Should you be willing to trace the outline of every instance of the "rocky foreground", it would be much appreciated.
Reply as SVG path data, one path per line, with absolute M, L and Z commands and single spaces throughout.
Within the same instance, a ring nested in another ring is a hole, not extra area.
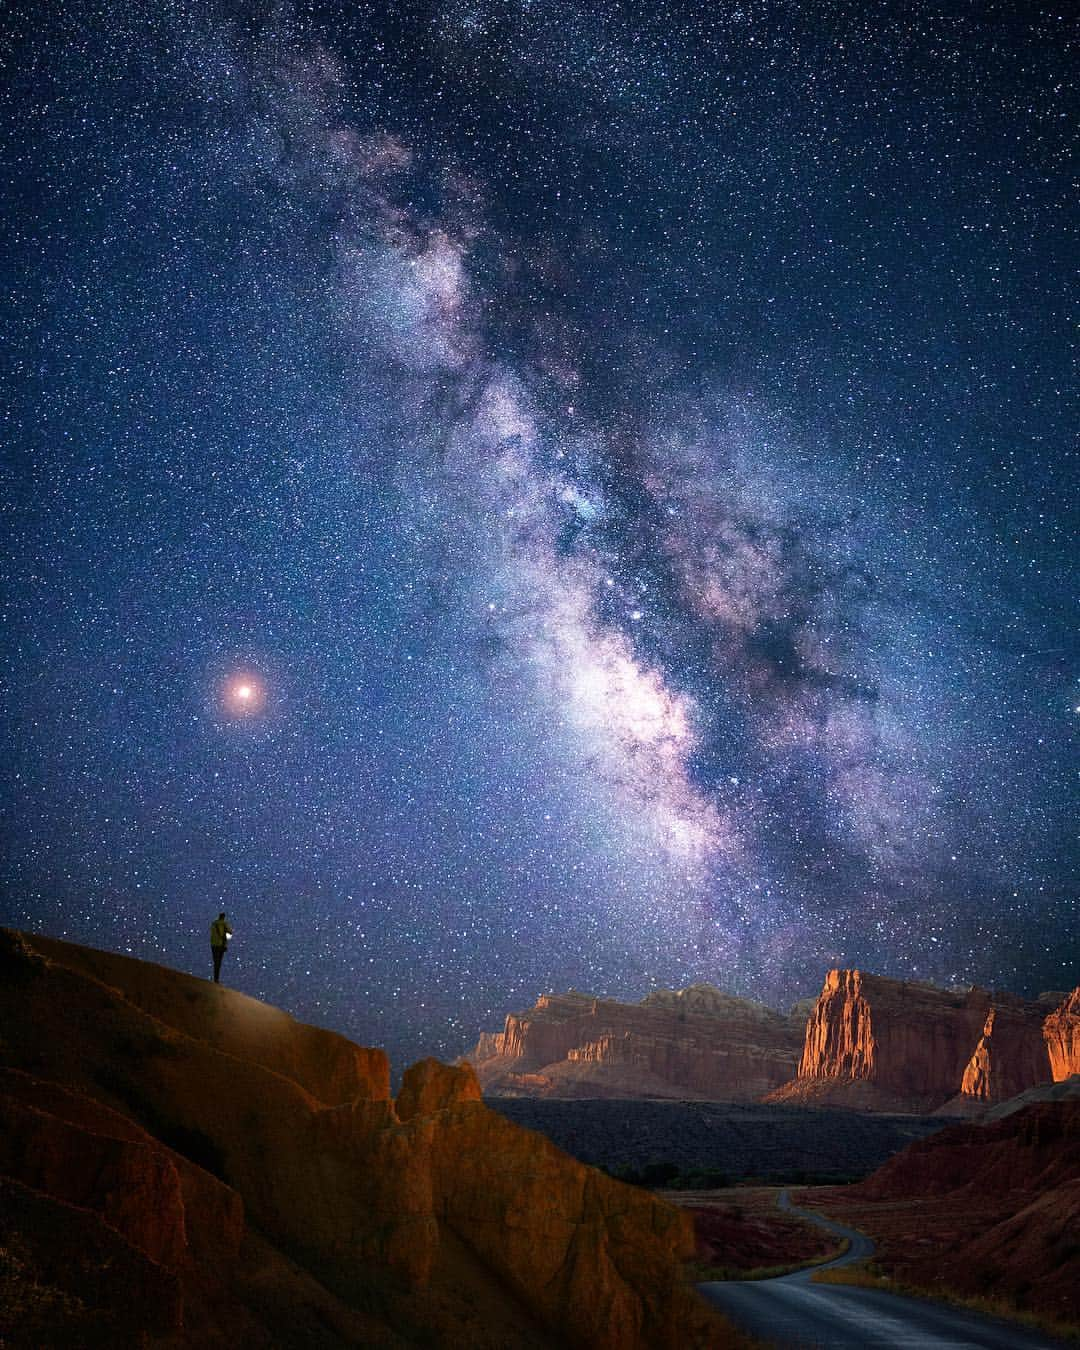
M 688 1287 L 682 1263 L 695 1250 L 690 1218 L 647 1192 L 618 1184 L 484 1106 L 473 1073 L 426 1061 L 408 1070 L 396 1099 L 390 1096 L 387 1058 L 223 987 L 126 958 L 0 929 L 0 1342 L 9 1347 L 351 1346 L 558 1347 L 719 1347 L 742 1343 Z

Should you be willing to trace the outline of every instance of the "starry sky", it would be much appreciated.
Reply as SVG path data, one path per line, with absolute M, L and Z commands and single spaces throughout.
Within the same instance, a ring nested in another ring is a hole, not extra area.
M 0 921 L 208 974 L 208 923 L 224 907 L 237 934 L 223 971 L 233 985 L 393 1055 L 456 1054 L 542 991 L 572 987 L 628 999 L 700 979 L 781 1006 L 816 990 L 830 964 L 1036 993 L 1080 980 L 1073 809 L 1080 687 L 1072 567 L 1076 402 L 1068 314 L 1077 240 L 1067 164 L 1074 149 L 1076 36 L 1065 5 L 738 1 L 714 5 L 561 0 L 262 3 L 24 3 L 1 21 L 4 211 L 2 826 Z

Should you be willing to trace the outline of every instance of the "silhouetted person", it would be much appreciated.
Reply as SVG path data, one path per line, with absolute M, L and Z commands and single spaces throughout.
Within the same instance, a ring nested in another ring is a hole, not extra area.
M 220 971 L 222 959 L 227 948 L 228 941 L 231 937 L 232 933 L 227 924 L 225 912 L 221 912 L 218 918 L 211 923 L 210 930 L 210 941 L 213 960 L 214 982 L 220 982 Z

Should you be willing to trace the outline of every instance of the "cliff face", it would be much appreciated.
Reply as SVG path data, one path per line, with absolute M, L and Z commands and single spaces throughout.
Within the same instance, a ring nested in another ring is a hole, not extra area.
M 787 1018 L 703 984 L 681 991 L 657 991 L 635 1006 L 575 993 L 542 996 L 530 1011 L 509 1014 L 502 1033 L 484 1033 L 469 1057 L 488 1095 L 645 1097 L 652 1096 L 829 1104 L 862 1109 L 975 1115 L 1034 1086 L 1080 1071 L 1080 988 L 1048 1016 L 1045 996 L 1036 1002 L 980 989 L 950 990 L 848 970 L 830 970 L 817 1002 L 797 1006 Z M 793 1078 L 795 1047 L 801 1044 L 801 1057 Z
M 263 1067 L 294 1082 L 326 1105 L 340 1105 L 359 1096 L 388 1100 L 390 1096 L 389 1062 L 383 1050 L 359 1047 L 336 1033 L 299 1023 L 282 1011 L 232 990 L 225 1002 L 211 993 L 202 981 L 188 978 L 153 964 L 36 935 L 27 936 L 34 951 L 74 972 L 119 989 L 132 1004 L 181 1033 L 211 1042 L 222 1052 Z M 183 993 L 179 996 L 177 984 L 183 983 Z
M 791 1077 L 802 1038 L 803 1020 L 783 1017 L 762 1006 L 730 996 L 708 985 L 695 985 L 681 991 L 656 990 L 635 1006 L 574 992 L 541 996 L 530 1011 L 508 1014 L 502 1033 L 484 1033 L 470 1056 L 484 1092 L 491 1095 L 586 1096 L 660 1096 L 722 1100 L 752 1100 Z
M 1053 1080 L 1062 1081 L 1074 1074 L 1080 1074 L 1080 985 L 1046 1018 L 1043 1029 Z
M 809 1021 L 797 1078 L 770 1096 L 770 1100 L 816 1102 L 884 1110 L 932 1111 L 950 1102 L 958 1112 L 1002 1100 L 1050 1078 L 1050 1064 L 1043 1038 L 1044 1008 L 1007 994 L 993 994 L 977 988 L 959 992 L 875 976 L 856 970 L 830 970 Z
M 0 931 L 0 1256 L 12 1309 L 0 1310 L 0 1337 L 8 1344 L 140 1345 L 149 1333 L 163 1346 L 404 1345 L 657 1347 L 735 1343 L 687 1289 L 679 1263 L 694 1249 L 687 1218 L 646 1192 L 624 1187 L 484 1107 L 473 1073 L 427 1061 L 408 1070 L 396 1102 L 389 1095 L 385 1057 L 309 1027 L 233 991 L 147 964 Z
M 995 994 L 994 1006 L 989 1009 L 981 1037 L 964 1071 L 960 1092 L 965 1096 L 989 1104 L 1002 1102 L 1049 1078 L 1052 1072 L 1044 1034 L 1044 1009 L 1037 1005 Z

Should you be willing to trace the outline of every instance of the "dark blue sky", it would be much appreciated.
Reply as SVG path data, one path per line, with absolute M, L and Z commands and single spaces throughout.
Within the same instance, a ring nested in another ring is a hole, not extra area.
M 542 990 L 572 986 L 625 997 L 698 979 L 782 1004 L 816 989 L 828 964 L 1037 992 L 1079 979 L 1072 817 L 1078 685 L 1073 568 L 1076 398 L 1068 321 L 1077 223 L 1067 173 L 1075 126 L 1075 32 L 1051 6 L 641 5 L 471 2 L 391 6 L 28 6 L 3 21 L 5 234 L 3 693 L 7 710 L 0 921 L 204 971 L 209 919 L 225 906 L 238 934 L 224 973 L 238 987 L 405 1058 L 454 1053 Z

